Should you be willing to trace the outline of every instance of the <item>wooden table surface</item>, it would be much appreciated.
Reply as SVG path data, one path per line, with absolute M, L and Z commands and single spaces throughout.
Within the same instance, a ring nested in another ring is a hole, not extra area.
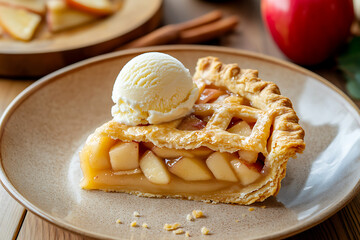
M 222 9 L 226 15 L 236 14 L 240 17 L 241 23 L 234 32 L 207 44 L 224 46 L 248 50 L 273 56 L 282 59 L 286 59 L 278 49 L 265 29 L 261 19 L 259 7 L 259 0 L 215 1 L 187 0 L 164 0 L 163 24 L 178 23 L 195 17 L 215 9 Z M 40 240 L 45 239 L 90 239 L 83 236 L 78 235 L 59 228 L 41 219 L 28 211 L 8 195 L 8 193 L 0 185 L 0 239 L 36 239 Z M 360 194 L 358 194 L 349 204 L 337 213 L 322 223 L 304 232 L 292 237 L 292 239 L 360 239 Z M 0 113 L 1 115 L 9 103 L 25 88 L 36 80 L 30 80 L 0 78 Z M 339 88 L 344 91 L 345 81 L 335 67 L 334 63 L 330 61 L 319 67 L 310 69 L 328 80 Z M 354 101 L 359 107 L 360 101 Z

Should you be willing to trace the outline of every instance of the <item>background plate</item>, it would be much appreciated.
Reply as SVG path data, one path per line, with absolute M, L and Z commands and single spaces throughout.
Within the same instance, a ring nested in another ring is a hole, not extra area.
M 11 76 L 42 76 L 60 68 L 83 59 L 98 55 L 109 51 L 132 39 L 139 37 L 152 30 L 159 24 L 161 17 L 161 12 L 162 0 L 116 0 L 123 3 L 121 8 L 111 16 L 82 26 L 52 34 L 48 31 L 46 26 L 42 23 L 33 40 L 26 42 L 14 40 L 10 38 L 0 38 L 0 75 Z
M 360 170 L 360 114 L 355 105 L 342 93 L 324 79 L 304 69 L 288 63 L 257 54 L 226 48 L 198 46 L 162 46 L 110 54 L 84 61 L 50 74 L 28 88 L 13 101 L 3 116 L 0 128 L 0 146 L 1 160 L 0 179 L 10 194 L 32 212 L 61 227 L 93 237 L 131 239 L 169 239 L 178 237 L 162 229 L 164 224 L 178 222 L 192 235 L 193 239 L 201 238 L 200 227 L 207 226 L 213 233 L 206 239 L 262 238 L 275 238 L 288 236 L 306 229 L 324 220 L 345 205 L 354 195 L 359 188 Z M 303 155 L 289 161 L 287 175 L 283 182 L 283 186 L 277 198 L 270 198 L 263 203 L 253 205 L 256 211 L 248 212 L 249 207 L 223 204 L 214 205 L 197 202 L 173 199 L 156 199 L 140 198 L 133 195 L 80 190 L 79 183 L 81 176 L 78 157 L 78 152 L 87 137 L 94 129 L 110 119 L 111 97 L 112 86 L 118 73 L 126 62 L 143 51 L 162 51 L 179 59 L 193 74 L 197 58 L 210 55 L 219 57 L 225 63 L 239 63 L 240 67 L 258 69 L 262 78 L 277 83 L 285 96 L 291 99 L 305 129 L 307 147 Z M 207 217 L 188 223 L 185 218 L 193 209 L 202 209 Z M 140 212 L 141 217 L 136 219 L 139 224 L 147 222 L 151 229 L 130 228 L 129 223 L 135 218 L 131 215 L 135 211 Z M 125 224 L 114 223 L 119 217 Z

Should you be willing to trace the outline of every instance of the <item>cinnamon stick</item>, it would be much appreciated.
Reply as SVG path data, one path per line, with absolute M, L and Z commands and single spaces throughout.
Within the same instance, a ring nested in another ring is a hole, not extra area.
M 179 24 L 167 25 L 156 30 L 142 37 L 124 45 L 116 50 L 121 50 L 131 48 L 144 47 L 149 46 L 166 44 L 173 43 L 180 43 L 184 44 L 191 43 L 203 42 L 222 35 L 227 32 L 231 30 L 238 24 L 239 20 L 237 16 L 228 17 L 222 20 L 222 12 L 217 10 L 194 19 Z
M 187 44 L 207 41 L 219 36 L 220 36 L 228 32 L 234 28 L 239 22 L 239 18 L 235 16 L 233 16 L 221 20 L 192 29 L 187 30 L 180 32 L 180 35 L 178 40 L 177 43 L 182 44 Z

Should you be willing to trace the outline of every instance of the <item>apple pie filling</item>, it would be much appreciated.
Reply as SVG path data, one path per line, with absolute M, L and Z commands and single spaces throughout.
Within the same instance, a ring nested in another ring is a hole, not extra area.
M 228 151 L 219 151 L 209 146 L 202 146 L 192 149 L 177 149 L 157 146 L 150 142 L 127 141 L 115 140 L 108 136 L 93 136 L 88 141 L 81 153 L 82 168 L 86 176 L 82 182 L 82 187 L 86 189 L 104 189 L 108 191 L 136 191 L 154 194 L 161 194 L 165 192 L 172 195 L 187 193 L 204 195 L 225 192 L 229 193 L 238 191 L 256 183 L 260 183 L 266 178 L 267 170 L 264 156 L 268 153 L 255 150 L 243 149 Z M 173 121 L 174 127 L 178 130 L 183 131 L 204 132 L 204 128 L 213 127 L 209 122 L 215 123 L 216 117 L 213 110 L 196 111 L 197 106 L 204 106 L 218 102 L 240 102 L 250 109 L 250 102 L 226 91 L 207 86 L 201 89 L 201 93 L 195 107 L 195 111 L 182 119 Z M 257 118 L 250 114 L 239 117 L 235 115 L 227 122 L 223 123 L 227 132 L 232 136 L 241 136 L 244 142 L 255 131 Z
M 210 202 L 245 204 L 263 201 L 279 192 L 282 180 L 286 174 L 286 165 L 288 160 L 305 149 L 304 131 L 298 123 L 298 118 L 289 99 L 281 95 L 278 87 L 274 83 L 260 80 L 257 70 L 240 68 L 236 63 L 224 64 L 216 57 L 205 57 L 198 60 L 195 73 L 192 78 L 187 70 L 175 59 L 160 53 L 148 53 L 135 58 L 125 65 L 114 84 L 112 99 L 115 104 L 112 109 L 113 119 L 100 126 L 88 138 L 80 154 L 80 160 L 83 177 L 81 184 L 82 189 L 122 192 L 148 197 L 180 198 Z M 151 71 L 157 61 L 161 62 L 159 70 Z M 175 104 L 165 108 L 164 104 L 172 103 L 172 98 Z M 129 102 L 124 106 L 124 99 Z M 151 74 L 156 71 L 162 74 Z M 143 88 L 151 85 L 151 89 Z
M 81 156 L 82 161 L 88 161 L 86 172 L 88 176 L 92 176 L 92 178 L 84 179 L 82 185 L 90 189 L 103 187 L 107 189 L 113 185 L 115 191 L 118 185 L 123 189 L 125 185 L 143 192 L 158 193 L 153 190 L 171 192 L 175 193 L 180 191 L 193 192 L 201 192 L 203 193 L 227 189 L 235 184 L 239 187 L 243 187 L 253 183 L 261 179 L 266 172 L 264 165 L 264 158 L 262 154 L 241 150 L 235 153 L 230 153 L 214 151 L 206 147 L 202 147 L 192 150 L 161 148 L 156 146 L 151 143 L 126 142 L 116 141 L 108 137 L 101 137 L 96 139 L 82 151 Z

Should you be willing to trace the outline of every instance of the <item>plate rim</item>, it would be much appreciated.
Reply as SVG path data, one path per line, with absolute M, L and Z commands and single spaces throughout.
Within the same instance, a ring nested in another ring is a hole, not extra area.
M 199 45 L 165 45 L 161 46 L 155 46 L 143 48 L 125 50 L 101 55 L 78 62 L 58 70 L 43 77 L 26 88 L 7 106 L 0 119 L 0 147 L 6 123 L 19 106 L 29 97 L 41 88 L 54 81 L 65 74 L 69 74 L 73 71 L 90 65 L 128 55 L 139 54 L 150 51 L 186 51 L 199 50 L 214 53 L 219 53 L 253 58 L 272 63 L 309 76 L 333 90 L 343 98 L 352 108 L 358 115 L 358 120 L 360 123 L 360 109 L 344 92 L 321 76 L 293 63 L 260 53 L 226 47 Z M 86 230 L 64 222 L 57 218 L 35 206 L 20 193 L 11 182 L 6 173 L 3 164 L 2 156 L 0 150 L 0 182 L 9 195 L 19 203 L 26 209 L 42 219 L 63 229 L 72 232 L 90 237 L 105 239 L 119 239 L 107 235 Z M 264 239 L 282 238 L 289 237 L 304 231 L 324 221 L 329 218 L 349 203 L 356 195 L 360 189 L 360 177 L 354 188 L 340 200 L 331 206 L 325 211 L 315 216 L 310 220 L 298 225 L 293 226 L 259 238 Z

